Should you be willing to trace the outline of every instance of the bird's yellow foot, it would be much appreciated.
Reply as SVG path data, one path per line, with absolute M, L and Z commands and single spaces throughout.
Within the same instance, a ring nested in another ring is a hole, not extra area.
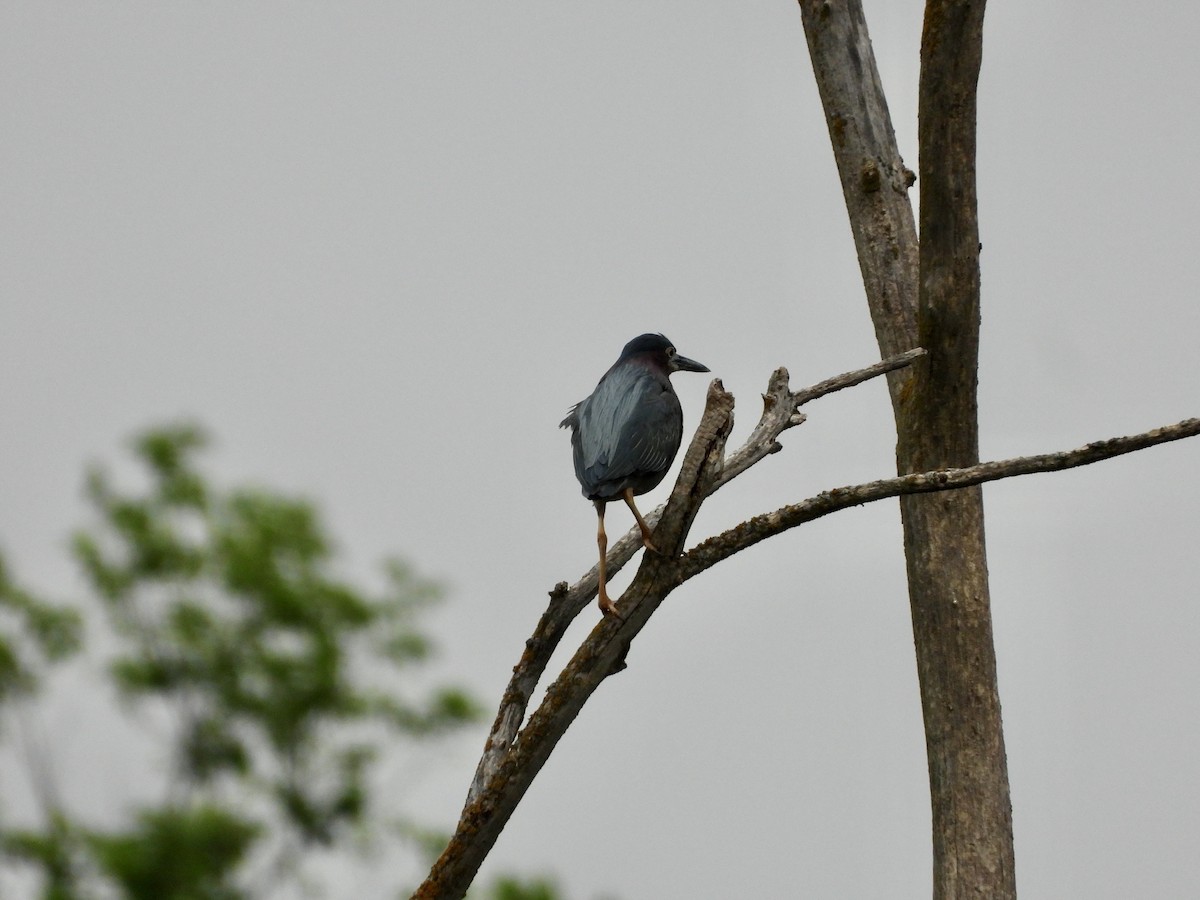
M 598 605 L 603 615 L 613 617 L 623 622 L 624 618 L 620 615 L 614 602 L 608 597 L 607 593 L 602 590 L 598 596 Z

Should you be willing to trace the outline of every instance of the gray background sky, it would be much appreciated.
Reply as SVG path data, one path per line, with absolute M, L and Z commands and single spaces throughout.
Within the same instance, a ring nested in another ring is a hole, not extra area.
M 735 443 L 748 432 L 770 370 L 786 364 L 798 387 L 878 358 L 797 10 L 792 2 L 59 4 L 10 0 L 0 9 L 0 540 L 19 579 L 64 597 L 81 591 L 66 557 L 66 532 L 85 515 L 79 494 L 84 461 L 119 456 L 131 431 L 182 416 L 199 418 L 218 436 L 209 469 L 224 480 L 255 481 L 317 497 L 358 576 L 395 551 L 452 588 L 433 624 L 444 651 L 438 667 L 494 704 L 552 585 L 594 564 L 594 512 L 578 493 L 560 420 L 636 333 L 659 329 L 720 376 L 741 402 Z M 927 783 L 896 505 L 883 503 L 838 515 L 754 548 L 675 593 L 634 646 L 629 670 L 604 686 L 566 737 L 503 836 L 486 868 L 555 869 L 573 898 L 922 897 L 930 893 Z M 983 249 L 982 453 L 986 459 L 1062 449 L 1200 414 L 1195 270 L 1200 6 L 1018 0 L 989 6 L 980 100 L 980 188 Z M 999 669 L 1012 781 L 1020 890 L 1025 898 L 1185 897 L 1200 883 L 1199 501 L 1194 440 L 1070 472 L 985 488 Z M 694 539 L 825 488 L 889 475 L 894 441 L 882 382 L 818 402 L 779 453 L 704 507 Z M 118 728 L 78 686 L 42 719 L 65 792 L 99 815 L 148 785 Z M 903 152 L 914 169 L 919 3 L 874 0 L 866 9 Z M 390 780 L 412 812 L 448 825 L 455 818 L 483 738 L 483 724 L 471 736 L 409 761 Z M 706 378 L 676 377 L 690 427 L 699 418 Z M 382 874 L 340 883 L 335 895 L 379 896 Z M 21 771 L 5 757 L 3 790 L 19 802 Z

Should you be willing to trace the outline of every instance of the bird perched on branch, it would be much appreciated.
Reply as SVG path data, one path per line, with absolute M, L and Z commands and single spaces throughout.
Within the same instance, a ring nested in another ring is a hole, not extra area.
M 606 561 L 607 539 L 604 527 L 605 504 L 619 498 L 629 506 L 641 531 L 645 548 L 656 553 L 650 530 L 636 506 L 633 498 L 654 489 L 666 475 L 680 446 L 683 428 L 682 408 L 668 376 L 677 371 L 710 372 L 703 364 L 678 354 L 670 341 L 661 334 L 643 334 L 627 343 L 618 359 L 600 380 L 592 394 L 572 408 L 559 427 L 570 428 L 575 471 L 585 497 L 594 502 L 598 517 L 599 580 L 598 605 L 605 615 L 617 615 L 615 605 L 606 592 Z

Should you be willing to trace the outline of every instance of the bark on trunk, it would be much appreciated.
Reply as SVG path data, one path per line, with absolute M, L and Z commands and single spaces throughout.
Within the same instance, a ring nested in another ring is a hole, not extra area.
M 853 230 L 871 312 L 882 352 L 887 356 L 919 344 L 929 350 L 929 359 L 891 377 L 891 393 L 898 434 L 898 474 L 978 463 L 977 373 L 979 322 L 979 243 L 975 181 L 975 95 L 981 57 L 983 1 L 930 0 L 925 10 L 919 106 L 921 225 L 919 243 L 905 189 L 911 177 L 900 160 L 860 1 L 800 0 L 802 17 Z M 1015 897 L 1010 795 L 999 706 L 988 587 L 981 489 L 901 498 L 910 601 L 927 745 L 933 826 L 934 898 Z

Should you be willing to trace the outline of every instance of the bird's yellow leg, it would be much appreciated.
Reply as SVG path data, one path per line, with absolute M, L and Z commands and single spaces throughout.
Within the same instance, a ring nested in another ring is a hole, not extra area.
M 631 488 L 626 488 L 621 495 L 633 514 L 641 531 L 644 547 L 648 550 L 657 554 L 659 552 L 652 542 L 651 537 L 652 533 L 636 506 L 633 492 Z
M 615 603 L 609 598 L 606 588 L 606 566 L 607 538 L 604 526 L 604 513 L 605 505 L 603 501 L 595 501 L 598 518 L 597 542 L 599 553 L 598 578 L 598 605 L 603 615 L 610 615 L 620 619 Z

